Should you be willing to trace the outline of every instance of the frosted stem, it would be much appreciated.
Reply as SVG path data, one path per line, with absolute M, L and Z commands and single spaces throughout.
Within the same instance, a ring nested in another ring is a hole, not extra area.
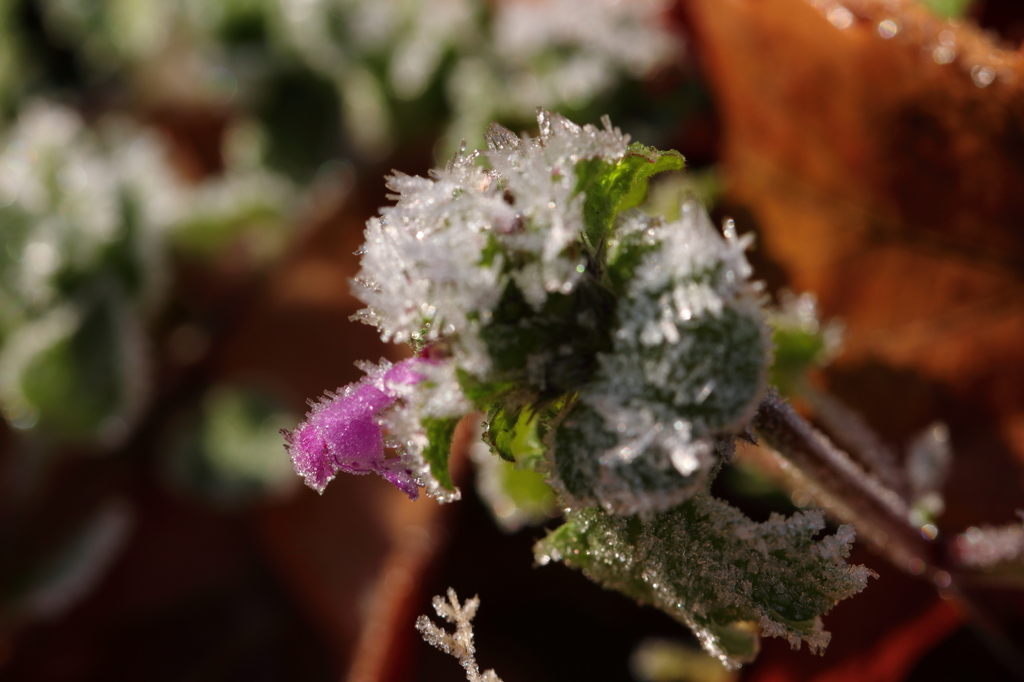
M 804 386 L 800 393 L 810 404 L 814 410 L 815 418 L 840 447 L 844 449 L 904 500 L 909 501 L 909 487 L 906 474 L 899 465 L 896 454 L 881 439 L 860 415 L 829 393 L 817 390 L 810 386 Z
M 831 510 L 844 521 L 854 524 L 859 534 L 874 545 L 899 567 L 914 574 L 935 573 L 939 568 L 936 564 L 945 558 L 936 542 L 922 535 L 921 529 L 911 523 L 909 509 L 901 496 L 886 486 L 875 476 L 865 471 L 844 452 L 837 448 L 822 434 L 810 425 L 773 391 L 769 391 L 760 404 L 751 424 L 767 444 L 797 468 L 829 497 Z

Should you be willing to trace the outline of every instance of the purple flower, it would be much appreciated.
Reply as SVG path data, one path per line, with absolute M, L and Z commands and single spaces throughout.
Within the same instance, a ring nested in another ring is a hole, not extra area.
M 307 485 L 321 493 L 339 471 L 355 474 L 377 473 L 415 500 L 418 496 L 418 485 L 410 469 L 398 458 L 385 458 L 384 436 L 377 417 L 404 394 L 403 387 L 417 384 L 425 378 L 415 368 L 431 361 L 418 356 L 392 365 L 385 360 L 360 380 L 341 389 L 336 393 L 327 392 L 317 403 L 310 403 L 313 409 L 306 415 L 307 419 L 290 432 L 282 431 L 296 472 L 303 477 Z

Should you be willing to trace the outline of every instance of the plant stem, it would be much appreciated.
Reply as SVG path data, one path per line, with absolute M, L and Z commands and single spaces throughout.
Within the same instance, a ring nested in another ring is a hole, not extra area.
M 909 509 L 901 496 L 855 462 L 844 452 L 833 445 L 829 439 L 809 424 L 773 390 L 769 391 L 759 406 L 752 421 L 753 427 L 769 446 L 792 465 L 827 497 L 827 506 L 842 520 L 853 524 L 861 535 L 899 567 L 915 575 L 926 574 L 940 583 L 949 581 L 949 573 L 945 571 L 946 554 L 936 540 L 925 535 L 910 520 Z
M 887 446 L 858 413 L 848 407 L 832 395 L 805 384 L 801 389 L 801 395 L 808 401 L 814 412 L 815 419 L 836 444 L 878 478 L 881 483 L 898 494 L 906 502 L 910 502 L 910 489 L 905 472 L 899 463 L 895 453 Z

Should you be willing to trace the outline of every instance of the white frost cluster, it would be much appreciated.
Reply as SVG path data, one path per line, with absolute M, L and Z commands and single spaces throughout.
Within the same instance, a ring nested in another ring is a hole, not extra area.
M 440 596 L 434 596 L 432 603 L 437 615 L 455 626 L 455 631 L 450 633 L 434 624 L 426 615 L 419 616 L 416 622 L 416 627 L 426 642 L 446 653 L 456 657 L 464 669 L 469 682 L 502 682 L 493 670 L 486 670 L 482 674 L 476 661 L 472 621 L 479 606 L 478 596 L 467 600 L 464 604 L 460 602 L 454 589 L 448 588 L 446 601 Z
M 397 204 L 381 209 L 381 217 L 368 221 L 361 269 L 355 283 L 356 293 L 367 305 L 360 318 L 379 327 L 385 340 L 435 342 L 443 339 L 453 342 L 460 367 L 480 376 L 489 369 L 490 361 L 478 335 L 481 326 L 487 323 L 508 282 L 503 254 L 511 254 L 524 262 L 511 275 L 529 303 L 539 309 L 551 292 L 570 293 L 585 268 L 576 247 L 583 231 L 583 196 L 573 196 L 576 185 L 575 164 L 582 159 L 599 158 L 614 161 L 625 155 L 628 138 L 606 120 L 604 127 L 578 126 L 557 114 L 539 112 L 540 137 L 519 137 L 497 125 L 488 132 L 489 152 L 459 153 L 447 168 L 426 178 L 395 174 L 387 185 L 396 192 Z M 491 169 L 476 163 L 482 153 Z
M 387 153 L 393 131 L 391 99 L 406 100 L 418 98 L 434 83 L 440 81 L 453 113 L 448 146 L 462 139 L 479 139 L 479 131 L 493 118 L 527 118 L 536 107 L 553 109 L 568 105 L 579 107 L 616 84 L 624 76 L 641 77 L 679 54 L 679 40 L 663 26 L 668 0 L 595 0 L 582 6 L 569 0 L 518 0 L 496 3 L 471 0 L 280 0 L 281 38 L 284 44 L 335 84 L 341 94 L 346 126 L 363 152 L 372 156 Z M 383 81 L 367 67 L 369 60 L 385 64 Z M 445 67 L 445 57 L 453 57 L 454 65 Z

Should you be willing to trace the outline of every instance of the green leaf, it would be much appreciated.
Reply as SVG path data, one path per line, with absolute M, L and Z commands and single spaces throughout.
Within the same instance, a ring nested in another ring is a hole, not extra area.
M 454 490 L 455 486 L 451 479 L 449 471 L 449 461 L 452 442 L 455 429 L 460 418 L 441 419 L 437 418 L 425 418 L 422 423 L 428 439 L 428 445 L 424 450 L 423 455 L 430 468 L 432 475 L 442 487 L 448 490 Z
M 539 564 L 557 560 L 584 571 L 590 579 L 642 602 L 654 605 L 691 628 L 708 651 L 729 667 L 736 667 L 756 654 L 756 642 L 745 625 L 754 621 L 766 635 L 784 637 L 795 646 L 805 640 L 813 651 L 825 649 L 829 638 L 819 618 L 837 602 L 862 590 L 872 572 L 863 566 L 850 566 L 845 562 L 853 536 L 852 527 L 842 526 L 835 535 L 814 540 L 825 525 L 822 511 L 798 513 L 786 519 L 776 514 L 764 523 L 753 522 L 736 509 L 704 492 L 673 509 L 649 518 L 613 516 L 590 506 L 569 513 L 567 522 L 534 547 Z
M 484 439 L 491 446 L 492 451 L 508 462 L 515 462 L 515 457 L 512 451 L 512 441 L 514 437 L 514 431 L 518 416 L 518 412 L 509 410 L 502 404 L 495 404 L 488 413 L 484 434 Z
M 592 249 L 596 250 L 610 231 L 618 214 L 623 211 L 640 205 L 646 197 L 649 179 L 657 173 L 673 170 L 681 170 L 685 164 L 684 157 L 675 150 L 661 151 L 634 142 L 629 147 L 626 155 L 616 163 L 610 163 L 600 159 L 585 159 L 576 165 L 577 183 L 576 191 L 585 193 L 584 216 L 586 225 L 585 238 Z
M 571 294 L 550 293 L 541 310 L 534 310 L 526 301 L 518 287 L 513 283 L 508 285 L 488 324 L 479 332 L 493 362 L 492 375 L 513 385 L 524 386 L 530 383 L 548 399 L 576 389 L 590 380 L 597 368 L 597 353 L 611 351 L 610 327 L 616 303 L 613 293 L 588 274 L 582 277 Z
M 822 333 L 806 331 L 797 327 L 778 327 L 774 328 L 772 339 L 774 347 L 774 356 L 770 371 L 770 382 L 780 390 L 784 395 L 791 396 L 797 393 L 805 373 L 813 366 L 819 363 L 827 348 Z
M 540 406 L 499 404 L 493 406 L 489 412 L 484 437 L 495 453 L 508 462 L 516 462 L 522 467 L 532 469 L 543 460 L 547 447 L 544 441 L 552 421 L 566 406 L 570 400 L 569 396 L 563 396 Z

